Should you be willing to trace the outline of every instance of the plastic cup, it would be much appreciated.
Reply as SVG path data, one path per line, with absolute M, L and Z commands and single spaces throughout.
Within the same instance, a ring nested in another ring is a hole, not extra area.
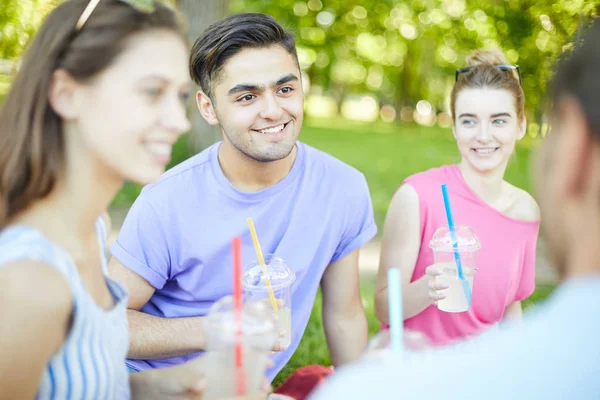
M 207 351 L 205 355 L 209 367 L 206 371 L 207 387 L 203 399 L 210 400 L 236 396 L 237 380 L 235 358 L 236 336 L 237 326 L 232 296 L 226 296 L 215 302 L 209 311 L 205 319 L 204 330 Z M 242 308 L 242 333 L 241 338 L 243 349 L 243 366 L 246 391 L 247 395 L 259 393 L 264 382 L 264 376 L 271 350 L 276 338 L 276 330 L 272 315 L 263 303 L 245 303 Z
M 436 277 L 436 283 L 448 285 L 448 289 L 444 290 L 445 298 L 438 301 L 438 309 L 447 312 L 463 312 L 469 310 L 470 306 L 467 300 L 464 288 L 458 276 L 458 274 L 450 232 L 448 226 L 443 226 L 435 232 L 429 244 L 434 253 L 434 262 L 437 264 L 442 264 L 442 274 Z M 481 246 L 480 242 L 475 233 L 471 228 L 465 225 L 457 225 L 455 228 L 459 252 L 463 269 L 464 276 L 473 292 L 474 275 L 477 270 L 476 265 L 476 255 Z
M 381 331 L 371 338 L 368 345 L 367 350 L 362 357 L 364 362 L 381 367 L 382 365 L 390 368 L 394 368 L 394 363 L 399 357 L 404 360 L 410 360 L 414 358 L 421 358 L 423 359 L 431 357 L 435 349 L 432 343 L 425 334 L 420 332 L 406 329 L 403 330 L 403 351 L 399 353 L 393 350 L 391 344 L 391 337 L 389 328 Z
M 407 352 L 423 352 L 432 350 L 434 348 L 432 343 L 424 333 L 412 330 L 405 329 L 403 332 L 403 346 Z M 391 335 L 389 329 L 385 329 L 373 336 L 368 343 L 367 354 L 372 353 L 376 353 L 380 351 L 387 351 L 391 350 Z
M 282 259 L 271 254 L 265 255 L 265 265 L 278 308 L 276 313 L 269 295 L 269 289 L 266 284 L 263 270 L 258 261 L 254 261 L 245 267 L 242 278 L 242 284 L 244 291 L 244 300 L 250 302 L 262 302 L 272 314 L 276 324 L 279 337 L 276 339 L 279 343 L 280 347 L 289 347 L 291 343 L 291 336 L 292 326 L 291 322 L 292 308 L 292 304 L 291 287 L 296 278 L 294 271 L 291 270 Z

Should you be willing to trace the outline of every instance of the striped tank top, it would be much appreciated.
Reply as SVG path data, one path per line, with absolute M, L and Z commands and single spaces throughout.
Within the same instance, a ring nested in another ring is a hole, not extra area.
M 51 358 L 42 376 L 36 398 L 41 400 L 52 399 L 68 400 L 99 399 L 121 400 L 130 398 L 129 378 L 125 362 L 128 349 L 128 331 L 126 315 L 127 294 L 124 288 L 107 276 L 106 247 L 106 230 L 104 222 L 101 217 L 95 225 L 102 254 L 102 265 L 107 284 L 116 304 L 112 309 L 107 311 L 99 307 L 89 294 L 80 278 L 78 271 L 70 255 L 33 228 L 19 225 L 8 226 L 0 231 L 0 269 L 5 263 L 26 260 L 41 261 L 58 270 L 68 282 L 73 300 L 72 326 L 61 348 Z

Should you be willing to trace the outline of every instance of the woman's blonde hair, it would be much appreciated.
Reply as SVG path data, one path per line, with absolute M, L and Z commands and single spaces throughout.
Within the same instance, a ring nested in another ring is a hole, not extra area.
M 509 64 L 505 56 L 500 50 L 484 50 L 480 49 L 471 53 L 467 59 L 467 66 L 474 68 L 463 73 L 459 73 L 456 81 L 451 93 L 451 111 L 453 120 L 455 121 L 455 114 L 456 100 L 460 91 L 466 88 L 479 88 L 504 89 L 511 93 L 515 101 L 515 105 L 518 121 L 522 122 L 524 118 L 524 95 L 518 75 L 516 70 L 501 70 L 495 66 Z

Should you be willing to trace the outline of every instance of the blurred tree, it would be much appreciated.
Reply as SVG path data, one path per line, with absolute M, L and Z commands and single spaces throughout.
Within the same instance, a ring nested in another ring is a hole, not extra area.
M 177 5 L 181 11 L 186 17 L 189 23 L 189 35 L 190 43 L 193 43 L 204 31 L 208 26 L 227 15 L 229 8 L 229 0 L 177 0 Z M 189 113 L 190 119 L 192 123 L 192 129 L 189 136 L 189 142 L 192 147 L 193 151 L 197 152 L 220 140 L 221 134 L 218 128 L 210 126 L 203 118 L 197 110 L 195 99 L 191 101 Z
M 598 0 L 485 0 L 474 2 L 463 0 L 389 0 L 376 2 L 357 0 L 232 0 L 232 12 L 253 11 L 271 14 L 296 34 L 301 63 L 315 90 L 333 96 L 340 105 L 345 95 L 351 93 L 374 93 L 381 103 L 393 104 L 399 109 L 406 105 L 413 106 L 421 99 L 428 99 L 438 110 L 446 108 L 447 95 L 454 79 L 454 70 L 464 65 L 465 57 L 476 48 L 502 48 L 510 62 L 519 64 L 523 74 L 523 83 L 527 98 L 527 114 L 531 121 L 539 120 L 546 85 L 556 58 L 569 47 L 569 43 L 576 31 L 581 15 L 586 21 L 599 15 Z
M 419 100 L 426 99 L 438 110 L 446 109 L 447 96 L 454 79 L 454 70 L 464 65 L 465 58 L 472 50 L 483 47 L 503 49 L 510 62 L 520 65 L 527 99 L 527 116 L 530 121 L 539 121 L 542 114 L 546 84 L 556 58 L 569 48 L 580 21 L 588 22 L 600 14 L 599 0 L 481 0 L 476 2 L 464 0 L 381 0 L 377 2 L 357 0 L 167 0 L 179 6 L 190 22 L 190 37 L 193 42 L 208 25 L 230 12 L 254 11 L 270 14 L 297 35 L 298 51 L 302 68 L 310 82 L 313 94 L 324 94 L 334 98 L 340 110 L 346 95 L 371 93 L 383 104 L 393 105 L 399 111 L 406 106 L 413 107 Z M 25 45 L 47 11 L 61 0 L 0 0 L 0 59 L 17 60 Z M 192 104 L 190 114 L 194 122 L 194 134 L 190 137 L 196 149 L 200 149 L 219 139 L 219 132 L 210 129 L 203 121 Z
M 58 3 L 58 0 L 0 0 L 0 60 L 15 60 L 19 58 L 23 50 L 46 14 Z

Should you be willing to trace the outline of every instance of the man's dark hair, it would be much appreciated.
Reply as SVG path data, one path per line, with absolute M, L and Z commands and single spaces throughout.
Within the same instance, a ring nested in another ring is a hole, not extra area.
M 226 61 L 244 49 L 261 48 L 279 45 L 292 55 L 298 62 L 295 44 L 295 37 L 284 29 L 273 17 L 264 14 L 254 13 L 242 13 L 229 16 L 211 25 L 194 44 L 191 51 L 189 66 L 191 77 L 208 96 L 212 98 L 212 90 Z
M 559 63 L 556 74 L 551 85 L 554 104 L 564 96 L 572 96 L 576 98 L 582 108 L 589 125 L 597 140 L 600 141 L 600 100 L 600 19 L 597 19 L 584 35 L 579 40 L 571 54 L 566 57 Z

